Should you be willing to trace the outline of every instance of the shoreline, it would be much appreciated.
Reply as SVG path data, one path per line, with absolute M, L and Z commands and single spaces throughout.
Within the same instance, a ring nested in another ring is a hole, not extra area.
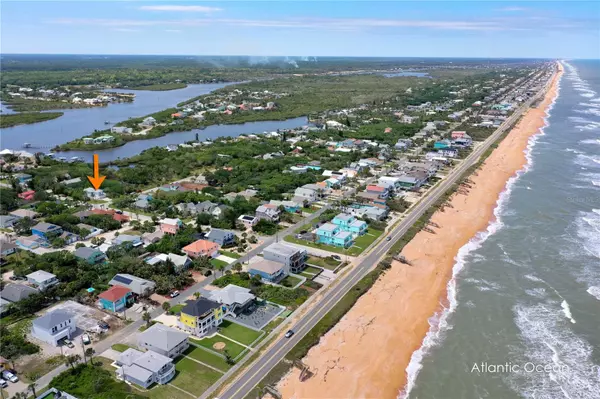
M 298 370 L 294 369 L 278 383 L 278 388 L 284 398 L 357 398 L 361 397 L 396 398 L 410 392 L 421 367 L 420 361 L 430 348 L 437 344 L 437 339 L 447 326 L 446 320 L 456 306 L 456 276 L 463 267 L 461 257 L 475 248 L 500 226 L 499 213 L 514 181 L 528 169 L 530 152 L 538 134 L 543 134 L 551 108 L 558 94 L 558 85 L 563 68 L 559 65 L 559 71 L 553 78 L 552 85 L 537 108 L 529 109 L 481 166 L 470 178 L 472 182 L 468 196 L 457 193 L 452 195 L 450 202 L 454 207 L 436 211 L 431 220 L 439 225 L 434 234 L 421 231 L 403 248 L 402 254 L 413 263 L 413 267 L 394 262 L 392 267 L 319 342 L 303 360 L 315 375 L 301 384 Z

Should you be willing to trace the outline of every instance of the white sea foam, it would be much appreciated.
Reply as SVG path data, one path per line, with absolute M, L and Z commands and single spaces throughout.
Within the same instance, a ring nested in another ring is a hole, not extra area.
M 579 142 L 582 144 L 591 144 L 600 145 L 600 139 L 586 139 L 588 140 L 583 140 Z
M 593 296 L 597 299 L 600 300 L 600 286 L 592 286 L 588 288 L 587 293 L 588 293 Z
M 585 154 L 587 153 L 581 153 L 576 156 L 575 161 L 578 165 L 586 167 L 598 167 L 600 164 L 600 156 Z
M 595 209 L 590 212 L 582 212 L 575 223 L 577 235 L 579 237 L 582 248 L 593 257 L 600 258 L 600 213 L 598 209 Z
M 563 312 L 567 318 L 571 321 L 571 323 L 575 324 L 576 322 L 573 318 L 568 302 L 565 300 L 563 300 L 561 304 L 561 309 L 562 307 Z
M 524 151 L 526 155 L 527 162 L 522 169 L 509 179 L 504 190 L 498 198 L 494 212 L 495 220 L 490 223 L 485 231 L 479 233 L 458 251 L 452 273 L 452 277 L 447 285 L 447 293 L 448 305 L 441 312 L 436 314 L 429 319 L 430 328 L 423 341 L 421 347 L 414 352 L 406 369 L 407 377 L 407 384 L 397 397 L 404 399 L 408 398 L 415 385 L 419 373 L 423 366 L 422 362 L 424 357 L 443 340 L 445 332 L 452 327 L 448 320 L 458 307 L 456 278 L 465 267 L 466 259 L 471 252 L 479 248 L 486 239 L 503 227 L 501 217 L 506 203 L 510 197 L 514 184 L 522 175 L 530 170 L 533 164 L 531 153 L 539 135 L 545 135 L 544 131 L 548 124 L 548 118 L 560 93 L 560 80 L 559 80 L 556 94 L 546 112 L 544 123 L 538 134 L 529 138 L 527 147 Z
M 514 306 L 515 322 L 520 331 L 521 337 L 527 350 L 523 352 L 527 358 L 523 363 L 527 361 L 536 364 L 553 366 L 550 372 L 527 372 L 523 370 L 516 373 L 512 373 L 507 377 L 511 386 L 521 397 L 540 399 L 570 398 L 585 399 L 597 399 L 600 391 L 600 380 L 590 373 L 597 365 L 593 364 L 592 356 L 593 348 L 589 343 L 571 331 L 560 316 L 555 304 L 541 303 L 536 305 L 526 306 L 521 304 Z M 564 312 L 565 306 L 561 304 Z

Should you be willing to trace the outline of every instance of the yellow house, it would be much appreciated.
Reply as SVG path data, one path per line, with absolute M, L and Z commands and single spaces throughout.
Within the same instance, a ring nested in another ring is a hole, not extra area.
M 180 313 L 178 324 L 180 328 L 196 336 L 200 337 L 205 335 L 220 325 L 224 316 L 224 310 L 221 304 L 214 301 L 203 298 L 199 298 L 199 299 L 187 302 L 187 303 L 182 309 Z

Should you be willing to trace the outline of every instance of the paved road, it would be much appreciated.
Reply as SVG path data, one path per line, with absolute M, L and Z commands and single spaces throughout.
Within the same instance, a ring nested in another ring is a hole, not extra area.
M 466 170 L 477 162 L 480 157 L 521 115 L 531 104 L 536 98 L 532 98 L 517 110 L 485 141 L 479 146 L 441 182 L 438 186 L 434 187 L 390 233 L 391 241 L 383 240 L 368 254 L 359 258 L 358 265 L 324 296 L 320 302 L 314 305 L 313 310 L 299 320 L 292 328 L 296 334 L 289 339 L 281 338 L 277 341 L 257 359 L 220 395 L 219 399 L 243 399 L 284 357 L 341 299 L 345 294 L 365 276 L 406 232 L 423 214 L 431 206 L 456 182 Z

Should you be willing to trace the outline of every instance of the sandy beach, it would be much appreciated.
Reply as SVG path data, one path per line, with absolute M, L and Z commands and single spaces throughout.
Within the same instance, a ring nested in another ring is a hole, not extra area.
M 529 110 L 471 179 L 472 183 L 467 194 L 455 194 L 451 200 L 452 207 L 436 212 L 432 219 L 439 227 L 434 229 L 436 234 L 421 232 L 404 248 L 403 253 L 413 266 L 403 265 L 395 262 L 392 267 L 355 305 L 338 324 L 323 337 L 318 345 L 310 350 L 304 361 L 315 374 L 305 382 L 299 382 L 299 372 L 296 368 L 280 382 L 278 387 L 284 398 L 397 398 L 407 383 L 407 369 L 413 353 L 420 348 L 430 328 L 429 319 L 442 310 L 447 300 L 447 286 L 452 277 L 455 258 L 459 250 L 494 220 L 494 211 L 498 199 L 510 178 L 523 168 L 527 161 L 525 154 L 529 139 L 543 127 L 548 108 L 556 96 L 561 69 L 545 97 L 537 108 Z

